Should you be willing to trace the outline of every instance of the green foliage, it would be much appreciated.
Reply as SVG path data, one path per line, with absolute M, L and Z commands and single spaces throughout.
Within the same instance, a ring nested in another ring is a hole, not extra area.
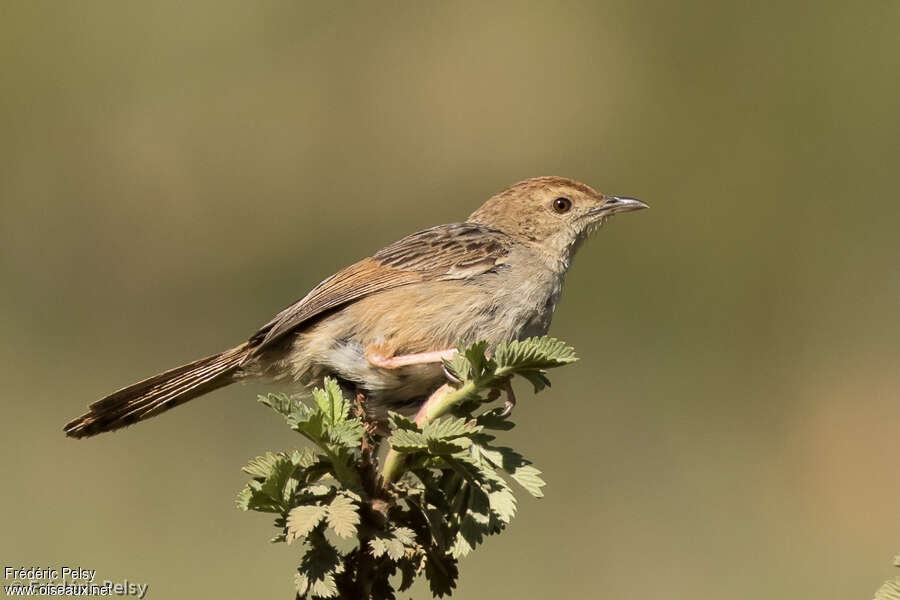
M 445 363 L 448 372 L 460 381 L 470 380 L 480 387 L 497 387 L 499 383 L 507 381 L 513 375 L 519 375 L 529 380 L 534 385 L 535 393 L 551 384 L 543 372 L 547 369 L 562 366 L 577 360 L 574 349 L 559 340 L 549 337 L 540 337 L 498 345 L 492 358 L 486 355 L 487 342 L 479 342 L 467 348 L 460 346 L 456 355 Z
M 887 581 L 875 592 L 874 600 L 900 600 L 900 575 Z M 894 567 L 900 567 L 900 555 L 894 557 Z
M 316 446 L 287 453 L 269 453 L 251 460 L 244 469 L 252 478 L 237 497 L 241 509 L 273 513 L 279 533 L 272 541 L 300 546 L 301 555 L 294 581 L 297 598 L 355 597 L 391 600 L 411 586 L 418 576 L 425 576 L 435 597 L 450 595 L 459 576 L 458 561 L 489 536 L 502 532 L 515 516 L 517 504 L 512 483 L 536 497 L 543 497 L 541 472 L 513 448 L 495 444 L 497 433 L 515 426 L 500 408 L 484 410 L 483 405 L 496 399 L 514 375 L 526 377 L 538 391 L 549 385 L 544 370 L 576 361 L 573 349 L 553 338 L 537 338 L 498 346 L 492 356 L 486 356 L 487 345 L 481 342 L 463 349 L 444 365 L 455 382 L 445 395 L 429 400 L 431 411 L 419 423 L 393 412 L 385 424 L 368 423 L 355 403 L 345 398 L 337 382 L 326 378 L 323 389 L 315 389 L 310 405 L 284 393 L 260 397 L 260 402 L 282 415 L 290 427 Z M 379 473 L 377 457 L 381 444 L 390 449 Z

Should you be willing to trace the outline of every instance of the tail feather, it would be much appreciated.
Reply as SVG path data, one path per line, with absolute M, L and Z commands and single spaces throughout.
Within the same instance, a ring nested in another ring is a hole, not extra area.
M 233 375 L 249 352 L 248 343 L 167 371 L 121 389 L 90 405 L 89 412 L 69 422 L 64 428 L 66 435 L 77 438 L 92 436 L 102 432 L 115 430 L 149 418 L 213 390 L 228 385 L 234 381 Z

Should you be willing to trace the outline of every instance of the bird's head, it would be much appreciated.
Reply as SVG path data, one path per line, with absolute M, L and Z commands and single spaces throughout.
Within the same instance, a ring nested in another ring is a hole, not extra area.
M 602 194 L 585 184 L 562 177 L 549 176 L 529 179 L 515 184 L 492 197 L 469 217 L 468 221 L 495 228 L 520 241 L 535 246 L 548 255 L 567 264 L 576 250 L 588 235 L 600 227 L 615 213 L 638 210 L 649 207 L 637 199 Z

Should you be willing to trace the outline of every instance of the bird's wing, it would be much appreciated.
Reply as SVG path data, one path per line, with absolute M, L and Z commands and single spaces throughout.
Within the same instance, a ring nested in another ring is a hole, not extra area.
M 282 311 L 250 338 L 255 354 L 311 319 L 333 309 L 382 291 L 419 282 L 469 278 L 499 268 L 510 252 L 511 239 L 499 231 L 477 224 L 463 223 L 438 226 L 410 235 L 381 250 L 373 256 L 362 260 L 342 270 L 320 283 L 304 297 Z

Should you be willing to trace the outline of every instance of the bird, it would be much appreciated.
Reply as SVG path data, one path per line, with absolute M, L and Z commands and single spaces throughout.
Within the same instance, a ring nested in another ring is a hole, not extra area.
M 78 439 L 117 429 L 145 420 L 219 388 L 252 378 L 300 385 L 301 389 L 321 385 L 325 377 L 333 377 L 344 391 L 357 395 L 367 416 L 375 422 L 386 420 L 389 411 L 410 412 L 421 406 L 433 392 L 448 382 L 443 363 L 461 345 L 486 340 L 489 349 L 499 344 L 547 334 L 572 259 L 585 240 L 614 214 L 648 208 L 647 204 L 633 198 L 603 194 L 578 181 L 553 175 L 523 180 L 493 195 L 463 222 L 440 225 L 414 233 L 335 273 L 275 316 L 240 345 L 164 372 L 123 388 L 91 404 L 88 412 L 64 425 L 65 435 Z

